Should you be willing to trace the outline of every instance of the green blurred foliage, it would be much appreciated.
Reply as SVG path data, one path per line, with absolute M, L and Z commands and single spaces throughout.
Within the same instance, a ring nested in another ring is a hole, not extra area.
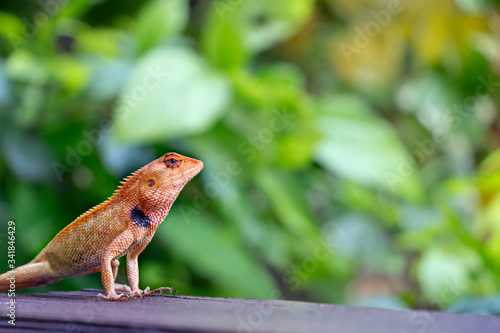
M 166 152 L 174 151 L 203 160 L 206 167 L 185 189 L 140 259 L 141 287 L 173 285 L 184 294 L 231 297 L 279 298 L 400 308 L 429 308 L 481 313 L 500 313 L 500 149 L 500 127 L 498 111 L 500 100 L 500 21 L 497 1 L 479 0 L 408 1 L 340 0 L 232 0 L 196 1 L 174 0 L 37 2 L 21 0 L 0 5 L 0 241 L 6 252 L 7 220 L 16 221 L 16 260 L 19 265 L 32 259 L 57 232 L 86 210 L 104 200 L 116 189 L 119 179 Z M 98 274 L 65 279 L 58 284 L 27 291 L 64 290 L 101 286 Z M 1 271 L 7 270 L 7 255 L 0 258 Z M 117 280 L 127 282 L 123 264 Z

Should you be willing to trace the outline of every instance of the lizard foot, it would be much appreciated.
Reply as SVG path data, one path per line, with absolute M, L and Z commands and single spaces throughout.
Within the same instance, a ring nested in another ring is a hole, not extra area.
M 142 299 L 143 295 L 144 297 L 144 292 L 142 290 L 138 289 L 131 291 L 126 295 L 127 299 L 128 299 L 136 297 L 140 297 Z
M 128 285 L 115 283 L 114 286 L 114 287 L 116 291 L 120 291 L 131 292 L 131 289 Z
M 124 301 L 128 299 L 126 294 L 117 294 L 116 293 L 108 295 L 104 295 L 100 293 L 97 296 L 97 298 L 114 301 Z
M 179 292 L 174 289 L 169 287 L 161 287 L 154 290 L 150 290 L 150 288 L 146 287 L 143 291 L 139 289 L 133 290 L 129 292 L 126 296 L 127 301 L 129 298 L 140 297 L 142 300 L 142 297 L 146 296 L 150 296 L 154 294 L 162 294 L 162 291 L 166 291 L 170 292 L 171 295 L 173 292 L 177 293 Z
M 176 294 L 179 292 L 174 289 L 170 287 L 160 287 L 153 290 L 150 290 L 149 286 L 145 288 L 142 295 L 145 296 L 150 296 L 157 293 L 162 295 L 162 291 L 168 291 L 171 295 L 174 291 Z

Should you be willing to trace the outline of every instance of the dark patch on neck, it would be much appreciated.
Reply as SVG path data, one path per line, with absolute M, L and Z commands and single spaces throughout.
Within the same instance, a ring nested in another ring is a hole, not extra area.
M 151 223 L 151 221 L 149 217 L 137 206 L 136 206 L 131 210 L 130 217 L 130 218 L 137 226 L 142 227 L 150 227 Z

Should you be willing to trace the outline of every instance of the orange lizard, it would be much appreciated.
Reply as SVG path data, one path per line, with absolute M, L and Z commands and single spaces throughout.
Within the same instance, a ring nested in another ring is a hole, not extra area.
M 109 199 L 83 214 L 57 234 L 51 242 L 29 263 L 0 275 L 0 291 L 10 290 L 11 277 L 15 279 L 15 290 L 55 283 L 66 277 L 100 272 L 105 295 L 99 293 L 98 298 L 116 301 L 145 296 L 164 290 L 172 292 L 172 288 L 162 287 L 151 291 L 148 286 L 145 290 L 139 290 L 138 256 L 151 240 L 159 224 L 163 221 L 183 187 L 203 169 L 203 162 L 174 153 L 169 153 L 151 162 L 124 179 L 121 185 Z M 126 255 L 127 276 L 130 287 L 118 285 L 116 291 L 114 282 L 118 273 L 119 257 Z M 128 294 L 116 294 L 119 289 L 129 291 Z

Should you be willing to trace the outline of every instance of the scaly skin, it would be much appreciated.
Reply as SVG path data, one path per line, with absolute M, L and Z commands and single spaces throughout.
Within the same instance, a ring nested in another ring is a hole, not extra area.
M 137 257 L 151 240 L 158 226 L 165 218 L 181 190 L 203 167 L 203 162 L 174 153 L 168 153 L 146 165 L 125 179 L 112 197 L 83 214 L 57 234 L 51 242 L 30 262 L 0 276 L 0 291 L 9 290 L 10 278 L 15 276 L 15 290 L 55 283 L 64 278 L 91 273 L 100 271 L 105 295 L 99 294 L 98 297 L 110 300 L 124 300 L 137 296 L 141 297 L 165 290 L 172 292 L 171 288 L 161 288 L 151 291 L 147 288 L 143 291 L 138 288 L 139 278 Z M 125 255 L 127 256 L 127 274 L 130 288 L 123 286 L 130 293 L 118 295 L 115 290 L 115 281 L 119 263 L 117 259 Z

